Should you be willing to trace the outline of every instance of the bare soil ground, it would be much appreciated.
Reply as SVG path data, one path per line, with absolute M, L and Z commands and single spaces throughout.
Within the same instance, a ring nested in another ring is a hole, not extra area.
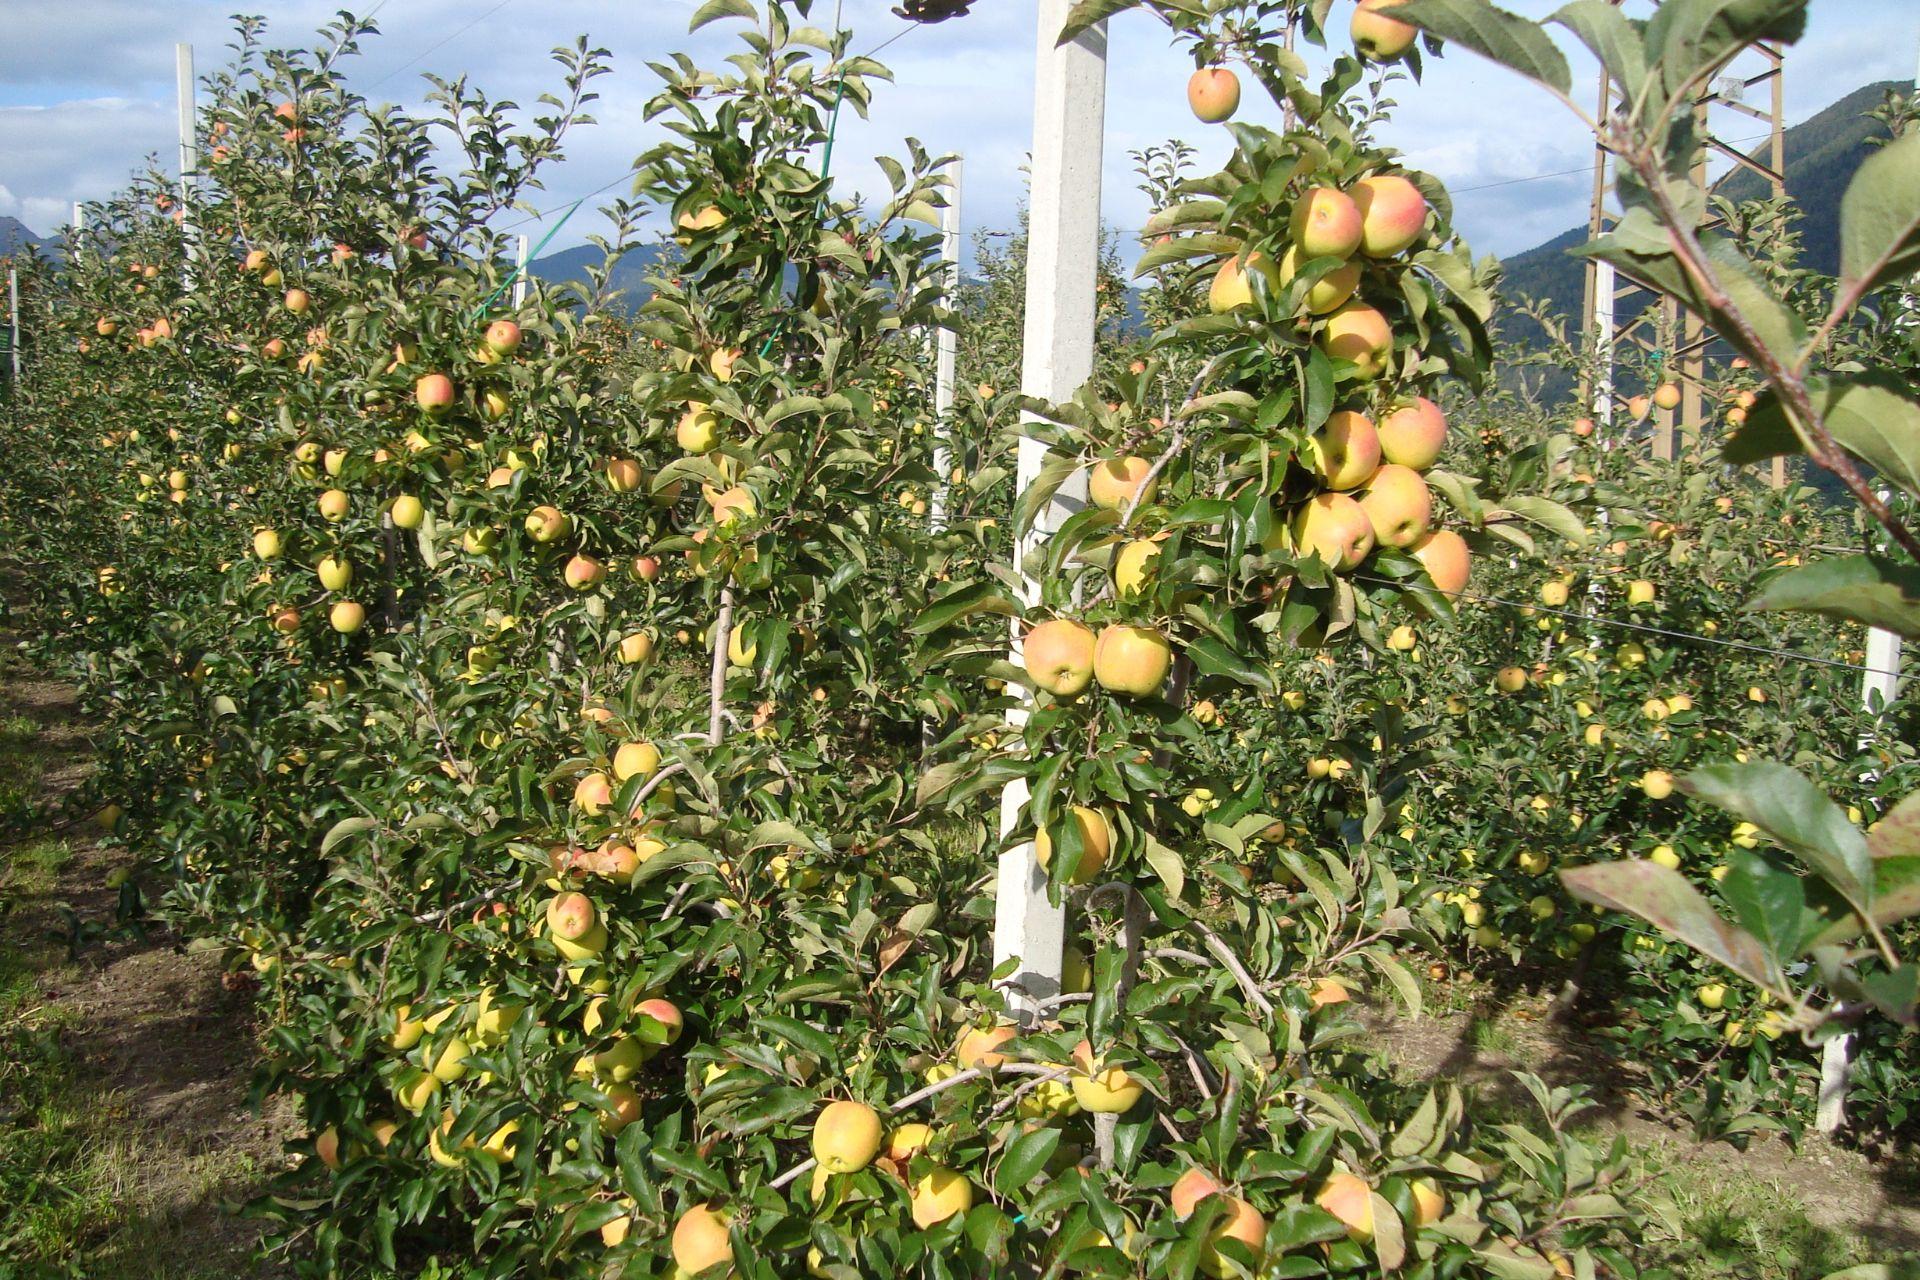
M 255 1045 L 248 990 L 231 990 L 215 954 L 186 952 L 177 936 L 149 924 L 144 935 L 116 930 L 114 874 L 134 868 L 130 851 L 100 844 L 92 825 L 53 819 L 20 823 L 0 836 L 0 1037 L 12 1060 L 0 1072 L 0 1199 L 0 1270 L 17 1263 L 27 1275 L 84 1276 L 90 1279 L 271 1275 L 251 1260 L 259 1229 L 232 1212 L 279 1166 L 290 1119 L 281 1108 L 256 1115 L 247 1098 Z M 29 672 L 9 650 L 0 656 L 0 777 L 16 789 L 17 813 L 58 814 L 60 802 L 90 770 L 87 728 L 76 716 L 73 690 Z

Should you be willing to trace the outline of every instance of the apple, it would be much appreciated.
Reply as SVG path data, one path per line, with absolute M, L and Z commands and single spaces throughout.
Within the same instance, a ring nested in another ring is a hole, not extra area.
M 284 634 L 289 634 L 297 630 L 301 621 L 301 615 L 295 607 L 289 605 L 280 607 L 270 612 L 269 617 L 270 623 L 274 629 Z
M 636 776 L 649 777 L 659 768 L 662 753 L 651 742 L 635 741 L 624 743 L 616 749 L 612 762 L 612 771 L 615 779 L 622 782 Z
M 1658 385 L 1652 396 L 1653 404 L 1660 409 L 1670 411 L 1677 409 L 1681 405 L 1682 396 L 1681 389 L 1671 382 Z
M 324 1166 L 332 1171 L 338 1171 L 342 1164 L 340 1138 L 337 1128 L 329 1126 L 315 1135 L 313 1143 L 315 1155 Z
M 1397 60 L 1412 46 L 1417 35 L 1417 29 L 1409 24 L 1387 16 L 1382 11 L 1394 7 L 1401 0 L 1361 0 L 1351 22 L 1350 31 L 1356 52 L 1367 61 L 1384 62 Z
M 1332 490 L 1352 490 L 1364 484 L 1374 475 L 1380 464 L 1380 445 L 1375 425 L 1364 415 L 1348 409 L 1333 412 L 1311 441 L 1311 465 L 1320 481 Z
M 1517 666 L 1506 666 L 1497 671 L 1495 683 L 1498 689 L 1506 693 L 1516 693 L 1525 688 L 1528 682 L 1527 672 L 1522 668 Z
M 1320 277 L 1308 290 L 1305 301 L 1308 311 L 1314 315 L 1326 315 L 1338 309 L 1352 298 L 1361 280 L 1362 270 L 1360 264 L 1349 262 Z M 1290 247 L 1279 261 L 1278 281 L 1283 286 L 1291 282 L 1299 270 L 1301 255 L 1298 247 Z
M 655 1051 L 676 1044 L 684 1031 L 684 1016 L 679 1008 L 671 1002 L 660 998 L 650 998 L 635 1005 L 636 1026 L 635 1037 L 640 1043 Z
M 995 1051 L 1001 1046 L 1016 1038 L 1019 1033 L 1017 1026 L 1002 1024 L 987 1028 L 972 1027 L 962 1033 L 956 1044 L 955 1057 L 961 1069 L 983 1068 L 990 1071 L 1009 1061 L 1008 1056 Z M 1105 823 L 1101 821 L 1101 830 L 1105 831 Z
M 1320 336 L 1320 346 L 1330 359 L 1352 363 L 1361 379 L 1371 381 L 1383 371 L 1393 352 L 1393 332 L 1384 315 L 1374 308 L 1358 303 L 1350 302 L 1329 315 Z
M 645 662 L 654 652 L 654 640 L 647 632 L 636 632 L 622 638 L 618 647 L 619 661 L 630 665 Z
M 1313 554 L 1334 570 L 1347 570 L 1357 567 L 1372 549 L 1374 535 L 1368 515 L 1356 500 L 1342 493 L 1322 493 L 1303 505 L 1292 522 L 1292 535 L 1296 549 L 1303 554 Z
M 1093 649 L 1093 675 L 1102 687 L 1114 692 L 1140 696 L 1151 696 L 1159 693 L 1171 669 L 1173 652 L 1167 638 L 1154 628 L 1112 623 L 1101 632 Z
M 757 514 L 757 507 L 752 492 L 743 486 L 734 486 L 712 497 L 710 503 L 716 525 L 723 529 L 730 527 L 742 519 L 749 519 Z
M 1662 844 L 1654 848 L 1649 855 L 1649 860 L 1670 870 L 1679 870 L 1682 861 L 1678 853 L 1669 845 Z
M 1247 1201 L 1238 1197 L 1228 1196 L 1228 1202 L 1232 1208 L 1232 1213 L 1210 1232 L 1198 1258 L 1199 1269 L 1217 1280 L 1240 1274 L 1242 1270 L 1219 1251 L 1218 1245 L 1224 1241 L 1233 1240 L 1244 1246 L 1254 1263 L 1253 1270 L 1257 1272 L 1264 1250 L 1268 1224 L 1261 1214 Z
M 1417 634 L 1411 625 L 1401 624 L 1393 629 L 1386 642 L 1386 647 L 1390 650 L 1398 652 L 1410 652 L 1417 648 L 1418 641 Z
M 455 388 L 450 378 L 444 374 L 432 373 L 422 376 L 415 381 L 414 398 L 417 406 L 430 417 L 443 416 L 451 407 L 455 398 Z
M 1156 565 L 1161 549 L 1160 544 L 1152 539 L 1136 539 L 1123 545 L 1115 556 L 1112 569 L 1116 596 L 1121 599 L 1131 599 L 1143 594 Z
M 400 495 L 393 500 L 389 510 L 390 517 L 395 527 L 405 530 L 417 529 L 423 524 L 425 512 L 420 498 L 410 495 Z
M 827 1105 L 814 1122 L 811 1137 L 811 1150 L 820 1167 L 832 1174 L 847 1174 L 865 1168 L 877 1155 L 885 1136 L 880 1115 L 871 1107 L 858 1101 L 840 1100 Z
M 677 220 L 677 226 L 683 231 L 703 233 L 720 229 L 727 225 L 727 215 L 714 205 L 708 204 L 698 209 L 682 213 Z
M 310 310 L 312 303 L 310 294 L 303 289 L 295 288 L 286 291 L 283 297 L 283 304 L 288 311 L 295 314 L 303 314 Z
M 253 536 L 253 549 L 256 556 L 264 561 L 278 558 L 282 553 L 283 547 L 281 537 L 276 530 L 269 528 L 256 530 Z
M 1148 459 L 1132 456 L 1107 458 L 1089 467 L 1088 496 L 1095 507 L 1108 510 L 1119 510 L 1131 503 L 1143 503 L 1151 501 L 1157 482 L 1149 485 L 1148 477 L 1153 465 Z
M 1197 118 L 1205 123 L 1220 123 L 1232 117 L 1240 104 L 1241 89 L 1238 77 L 1232 70 L 1221 67 L 1197 69 L 1188 80 L 1187 94 L 1190 107 Z
M 1422 1177 L 1412 1181 L 1410 1189 L 1414 1205 L 1414 1226 L 1424 1227 L 1440 1220 L 1444 1215 L 1447 1203 L 1445 1194 L 1433 1178 Z
M 965 1175 L 943 1166 L 933 1165 L 913 1181 L 910 1198 L 911 1215 L 917 1227 L 925 1230 L 955 1215 L 964 1213 L 972 1207 L 974 1199 L 974 1186 Z
M 1556 581 L 1546 583 L 1540 588 L 1539 597 L 1542 604 L 1550 608 L 1560 608 L 1567 604 L 1569 599 L 1569 587 L 1565 582 Z
M 1723 1007 L 1728 989 L 1724 984 L 1716 982 L 1702 985 L 1696 991 L 1696 998 L 1702 1006 L 1710 1010 L 1717 1010 Z
M 351 634 L 361 629 L 365 621 L 365 608 L 355 601 L 343 600 L 334 604 L 329 614 L 329 623 L 334 630 L 342 634 Z
M 706 1203 L 698 1203 L 687 1209 L 676 1222 L 671 1237 L 670 1249 L 674 1262 L 680 1271 L 689 1276 L 701 1274 L 724 1263 L 730 1268 L 734 1261 L 729 1233 L 729 1218 Z
M 724 383 L 731 382 L 744 353 L 739 348 L 719 348 L 712 352 L 708 360 L 708 368 L 717 381 Z
M 605 773 L 591 772 L 581 776 L 576 783 L 573 797 L 575 805 L 589 817 L 596 816 L 612 801 L 612 786 Z
M 571 519 L 552 505 L 537 506 L 525 519 L 524 526 L 528 534 L 536 543 L 547 544 L 566 536 L 571 531 Z
M 644 555 L 634 557 L 631 567 L 634 576 L 644 581 L 651 582 L 657 579 L 661 570 L 660 562 L 656 557 Z
M 353 569 L 350 561 L 340 556 L 329 555 L 321 559 L 316 566 L 316 574 L 325 589 L 334 591 L 343 590 L 352 583 Z
M 243 269 L 249 272 L 263 272 L 270 263 L 270 257 L 265 250 L 255 249 L 247 252 L 243 261 Z
M 1467 586 L 1470 575 L 1471 556 L 1465 540 L 1453 530 L 1437 530 L 1407 549 L 1409 553 L 1422 564 L 1435 588 L 1448 597 L 1457 597 Z
M 1424 232 L 1428 208 L 1425 197 L 1414 183 L 1401 175 L 1385 174 L 1368 177 L 1355 184 L 1352 197 L 1363 218 L 1362 252 L 1372 258 L 1391 258 L 1411 247 Z
M 1409 547 L 1426 536 L 1432 517 L 1432 494 L 1418 470 L 1389 462 L 1374 474 L 1360 503 L 1372 526 L 1376 545 L 1403 548 Z
M 1350 1173 L 1342 1171 L 1333 1173 L 1315 1196 L 1315 1203 L 1346 1225 L 1349 1238 L 1357 1242 L 1365 1242 L 1373 1237 L 1374 1217 L 1371 1188 L 1365 1181 Z
M 583 893 L 572 891 L 557 895 L 549 901 L 545 909 L 545 917 L 549 931 L 554 938 L 574 942 L 582 941 L 590 934 L 598 923 L 598 914 L 592 901 Z
M 1281 285 L 1279 270 L 1268 255 L 1256 251 L 1247 255 L 1244 260 L 1236 256 L 1221 263 L 1209 288 L 1208 300 L 1210 311 L 1215 314 L 1223 314 L 1252 304 L 1254 297 L 1249 277 L 1256 273 L 1265 279 L 1269 293 Z
M 1082 885 L 1092 883 L 1104 868 L 1111 853 L 1113 832 L 1099 811 L 1075 804 L 1070 811 L 1070 817 L 1077 827 L 1083 851 L 1071 877 L 1071 884 Z M 1053 852 L 1050 834 L 1043 828 L 1036 832 L 1034 843 L 1035 860 L 1044 872 L 1050 867 Z
M 499 531 L 491 528 L 475 527 L 465 531 L 462 536 L 462 548 L 469 554 L 478 555 L 490 553 L 498 542 Z
M 1205 1198 L 1225 1191 L 1223 1185 L 1205 1170 L 1196 1165 L 1184 1171 L 1172 1186 L 1170 1194 L 1170 1202 L 1177 1218 L 1183 1220 L 1190 1216 Z
M 261 355 L 268 360 L 279 360 L 286 354 L 287 348 L 286 344 L 282 339 L 272 338 L 261 347 Z
M 344 469 L 350 455 L 350 451 L 343 447 L 326 450 L 322 459 L 322 466 L 325 473 L 330 477 L 338 477 Z
M 496 355 L 507 355 L 517 350 L 521 344 L 523 335 L 520 326 L 511 320 L 501 319 L 491 323 L 485 331 L 484 342 L 487 349 Z
M 1381 454 L 1385 461 L 1421 471 L 1429 469 L 1439 457 L 1446 439 L 1447 423 L 1444 415 L 1435 403 L 1424 397 L 1416 397 L 1412 403 L 1395 408 L 1377 424 Z
M 511 403 L 504 394 L 495 389 L 488 389 L 483 394 L 481 401 L 482 414 L 488 421 L 496 421 L 506 416 L 511 411 Z
M 1084 691 L 1092 679 L 1096 641 L 1094 633 L 1079 622 L 1068 619 L 1054 619 L 1037 625 L 1027 634 L 1023 647 L 1023 660 L 1027 671 L 1037 687 L 1060 697 L 1072 697 Z
M 677 424 L 676 439 L 680 448 L 688 454 L 704 454 L 712 451 L 719 442 L 719 423 L 708 404 L 696 401 L 691 403 Z
M 1073 1095 L 1084 1111 L 1093 1114 L 1120 1114 L 1130 1110 L 1145 1093 L 1144 1086 L 1121 1068 L 1103 1065 L 1096 1057 L 1089 1042 L 1082 1039 L 1072 1051 L 1075 1069 L 1068 1079 Z
M 1656 597 L 1656 588 L 1652 582 L 1645 580 L 1635 580 L 1629 583 L 1627 600 L 1630 606 L 1646 605 L 1653 603 Z
M 631 492 L 639 487 L 643 479 L 643 473 L 639 464 L 634 460 L 625 458 L 608 459 L 605 465 L 605 474 L 610 488 L 616 492 Z
M 1363 233 L 1362 213 L 1354 199 L 1345 193 L 1331 187 L 1318 187 L 1309 190 L 1296 201 L 1289 224 L 1289 233 L 1294 245 L 1307 260 L 1325 257 L 1349 258 L 1361 246 Z
M 572 556 L 563 569 L 563 579 L 568 587 L 575 590 L 587 590 L 601 582 L 607 574 L 603 564 L 583 553 Z
M 1640 781 L 1640 787 L 1647 798 L 1657 801 L 1666 800 L 1674 791 L 1674 779 L 1672 774 L 1665 770 L 1652 770 L 1645 773 Z
M 344 491 L 337 489 L 329 489 L 322 493 L 317 500 L 317 508 L 322 517 L 331 522 L 338 522 L 346 516 L 349 506 L 349 497 Z

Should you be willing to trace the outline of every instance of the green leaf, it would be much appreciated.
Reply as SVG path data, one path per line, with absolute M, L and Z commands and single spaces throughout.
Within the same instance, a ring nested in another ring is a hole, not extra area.
M 965 617 L 982 612 L 1014 617 L 1019 611 L 1018 606 L 999 593 L 996 582 L 984 580 L 955 587 L 934 600 L 913 622 L 908 629 L 911 634 L 927 635 Z
M 1143 0 L 1079 0 L 1069 12 L 1058 41 L 1061 45 L 1075 39 L 1092 27 L 1114 15 L 1140 6 Z
M 1683 875 L 1647 860 L 1595 864 L 1564 870 L 1559 874 L 1564 885 L 1578 898 L 1635 916 L 1757 984 L 1766 985 L 1776 979 L 1763 948 L 1748 934 L 1723 920 Z
M 1920 497 L 1920 406 L 1910 396 L 1911 383 L 1894 375 L 1865 375 L 1809 380 L 1808 391 L 1812 405 L 1838 443 L 1893 484 Z M 1800 454 L 1803 446 L 1777 397 L 1769 391 L 1753 407 L 1747 420 L 1723 447 L 1723 458 L 1732 465 L 1746 465 L 1775 456 Z
M 1751 612 L 1795 611 L 1813 613 L 1885 629 L 1910 639 L 1920 639 L 1920 568 L 1881 557 L 1858 555 L 1825 560 L 1789 570 L 1772 579 L 1744 608 Z
M 1912 131 L 1874 152 L 1858 167 L 1841 203 L 1841 271 L 1843 288 L 1869 289 L 1877 283 L 1920 270 L 1920 131 Z
M 1576 0 L 1560 9 L 1548 20 L 1572 30 L 1587 46 L 1629 99 L 1638 94 L 1646 75 L 1646 55 L 1642 38 L 1618 7 L 1603 0 Z
M 1804 940 L 1818 931 L 1824 921 L 1808 909 L 1803 878 L 1759 854 L 1736 846 L 1728 853 L 1728 872 L 1720 882 L 1720 895 L 1734 913 L 1736 921 L 1760 942 L 1774 967 L 1781 968 L 1799 956 Z
M 1920 792 L 1916 792 L 1899 803 L 1876 823 L 1866 837 L 1869 851 L 1876 859 L 1894 857 L 1920 857 Z
M 1873 889 L 1871 859 L 1863 836 L 1822 790 L 1794 769 L 1771 762 L 1713 765 L 1685 776 L 1682 789 L 1759 827 L 1806 864 L 1858 909 L 1870 911 Z
M 1572 88 L 1567 60 L 1541 25 L 1501 9 L 1483 0 L 1406 0 L 1394 7 L 1393 18 L 1421 28 L 1432 35 L 1471 50 L 1565 95 Z
M 1024 1189 L 1044 1167 L 1057 1148 L 1061 1139 L 1061 1129 L 1047 1127 L 1024 1133 L 1010 1144 L 994 1175 L 995 1188 L 1003 1195 L 1012 1195 Z
M 1422 1003 L 1419 984 L 1408 967 L 1394 957 L 1384 947 L 1362 950 L 1361 955 L 1379 969 L 1395 989 L 1408 1017 L 1417 1018 L 1421 1015 Z
M 1650 61 L 1661 68 L 1665 85 L 1674 93 L 1690 87 L 1700 74 L 1718 67 L 1758 39 L 1790 44 L 1798 41 L 1805 30 L 1806 0 L 1679 0 L 1658 8 L 1647 24 L 1644 41 Z
M 749 0 L 706 0 L 690 21 L 689 32 L 696 31 L 709 23 L 730 17 L 745 19 L 757 23 L 759 14 Z
M 1504 1247 L 1474 1250 L 1474 1256 L 1484 1264 L 1485 1270 L 1497 1280 L 1556 1280 L 1558 1273 L 1551 1263 L 1539 1257 L 1523 1257 L 1504 1248 Z
M 339 844 L 345 840 L 373 829 L 378 825 L 377 819 L 365 816 L 353 816 L 338 821 L 328 830 L 321 841 L 320 852 L 323 857 L 328 854 Z
M 1179 854 L 1163 844 L 1152 835 L 1147 833 L 1144 856 L 1149 866 L 1165 885 L 1169 898 L 1178 901 L 1183 891 L 1185 879 L 1184 864 Z
M 1249 659 L 1238 650 L 1212 636 L 1199 636 L 1186 645 L 1185 651 L 1200 674 L 1221 676 L 1264 692 L 1270 692 L 1273 688 L 1271 674 L 1265 665 Z
M 1548 499 L 1529 495 L 1511 495 L 1501 499 L 1501 504 L 1507 510 L 1555 534 L 1577 548 L 1587 545 L 1588 531 L 1578 516 L 1566 506 Z M 1488 520 L 1498 519 L 1500 512 L 1496 510 L 1485 513 Z

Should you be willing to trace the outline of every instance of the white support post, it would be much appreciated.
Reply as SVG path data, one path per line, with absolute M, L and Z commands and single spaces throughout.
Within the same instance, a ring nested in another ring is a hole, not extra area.
M 1106 26 L 1100 23 L 1067 45 L 1056 44 L 1072 5 L 1071 0 L 1038 0 L 1036 83 L 1022 380 L 1022 394 L 1054 401 L 1069 399 L 1090 376 L 1093 368 L 1107 49 Z M 996 888 L 994 968 L 1017 956 L 1018 964 L 1008 980 L 1011 1005 L 1023 1019 L 1036 1016 L 1038 1002 L 1058 993 L 1065 931 L 1065 908 L 1049 903 L 1046 878 L 1036 862 L 1031 841 L 1025 839 L 1000 855 Z M 1086 502 L 1086 480 L 1081 473 L 1064 484 L 1015 546 L 1015 568 Z M 1018 452 L 1017 485 L 1022 492 L 1038 477 L 1048 450 L 1041 440 L 1022 438 Z M 1014 783 L 1002 793 L 1000 827 L 1003 838 L 1015 831 L 1029 793 L 1024 783 Z M 1029 608 L 1041 600 L 1040 583 L 1023 575 L 1021 597 Z M 1021 661 L 1022 639 L 1017 621 L 1012 632 L 1012 660 Z M 1026 719 L 1018 710 L 1009 716 L 1017 726 Z
M 8 289 L 10 336 L 9 348 L 11 369 L 10 393 L 16 394 L 20 378 L 21 364 L 21 332 L 19 316 L 18 275 L 17 267 L 10 262 L 8 268 Z
M 528 281 L 526 276 L 529 254 L 529 236 L 520 233 L 517 237 L 516 264 L 516 274 L 512 290 L 512 303 L 516 310 L 524 305 L 528 291 Z
M 935 379 L 933 465 L 936 476 L 929 499 L 930 527 L 935 533 L 946 529 L 950 478 L 954 463 L 948 439 L 956 393 L 957 330 L 949 324 L 936 332 L 936 375 Z M 942 213 L 942 255 L 946 305 L 951 309 L 956 305 L 961 281 L 961 194 L 963 161 L 956 157 L 949 166 L 945 184 L 946 206 Z
M 1596 364 L 1593 402 L 1591 409 L 1597 427 L 1601 429 L 1601 445 L 1604 450 L 1613 444 L 1609 430 L 1614 418 L 1614 384 L 1613 379 L 1616 337 L 1615 314 L 1616 273 L 1612 263 L 1601 261 L 1596 264 L 1594 298 L 1594 329 L 1596 336 Z
M 72 229 L 77 233 L 85 229 L 85 223 L 83 203 L 75 200 L 72 207 Z
M 193 49 L 191 43 L 176 43 L 176 71 L 179 149 L 179 196 L 187 262 L 183 272 L 183 282 L 190 289 L 192 285 L 192 261 L 195 255 L 195 229 L 192 209 L 197 165 L 197 148 L 194 136 L 196 117 Z

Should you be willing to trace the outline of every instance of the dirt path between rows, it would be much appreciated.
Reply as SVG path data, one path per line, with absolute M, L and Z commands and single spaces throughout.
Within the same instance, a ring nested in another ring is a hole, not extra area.
M 176 935 L 149 923 L 145 937 L 116 928 L 117 876 L 135 865 L 130 850 L 100 843 L 96 826 L 60 815 L 61 804 L 91 770 L 87 726 L 77 717 L 74 691 L 28 670 L 10 644 L 0 651 L 0 776 L 14 782 L 22 809 L 49 817 L 14 823 L 0 834 L 0 954 L 16 980 L 16 1001 L 0 1010 L 8 1031 L 50 1043 L 46 1058 L 24 1064 L 61 1082 L 0 1079 L 0 1166 L 13 1129 L 19 1144 L 53 1151 L 38 1181 L 46 1198 L 65 1197 L 70 1207 L 19 1205 L 12 1221 L 0 1210 L 0 1262 L 21 1261 L 31 1274 L 86 1276 L 90 1280 L 190 1280 L 274 1274 L 251 1261 L 260 1228 L 232 1213 L 282 1164 L 290 1117 L 282 1106 L 257 1116 L 247 1101 L 256 1040 L 246 983 L 234 990 L 215 954 L 187 952 Z M 73 1232 L 64 1243 L 46 1238 L 48 1224 Z M 36 1104 L 8 1105 L 11 1092 Z

